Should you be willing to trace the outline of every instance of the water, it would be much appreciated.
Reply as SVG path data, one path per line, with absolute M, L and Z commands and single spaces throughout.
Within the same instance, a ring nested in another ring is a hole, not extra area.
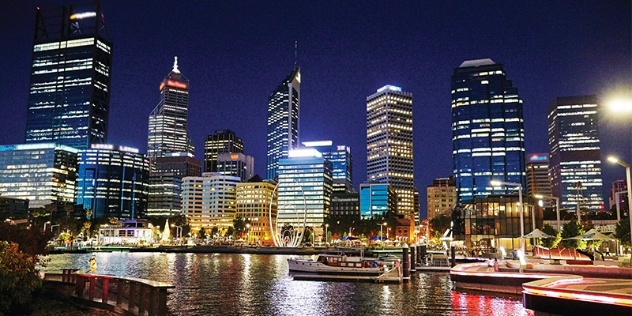
M 455 291 L 447 273 L 418 273 L 409 284 L 388 284 L 333 282 L 293 281 L 287 270 L 287 255 L 141 253 L 113 252 L 109 253 L 97 253 L 98 273 L 141 278 L 170 283 L 176 286 L 168 300 L 168 309 L 175 315 L 496 315 L 533 315 L 532 311 L 522 308 L 521 296 Z M 58 272 L 63 268 L 77 268 L 87 271 L 90 254 L 62 254 L 51 256 L 45 271 Z

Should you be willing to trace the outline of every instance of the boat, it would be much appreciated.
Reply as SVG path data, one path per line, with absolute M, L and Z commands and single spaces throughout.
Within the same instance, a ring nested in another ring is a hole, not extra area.
M 370 258 L 364 258 L 360 256 L 348 256 L 342 252 L 340 253 L 325 253 L 319 254 L 316 260 L 312 259 L 298 258 L 287 258 L 290 273 L 291 272 L 302 272 L 322 274 L 362 275 L 379 275 L 385 272 L 385 266 L 383 262 Z

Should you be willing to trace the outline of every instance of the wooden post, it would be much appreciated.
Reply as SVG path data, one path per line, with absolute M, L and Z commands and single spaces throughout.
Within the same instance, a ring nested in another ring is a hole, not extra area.
M 166 309 L 167 303 L 167 289 L 165 288 L 161 288 L 159 289 L 158 298 L 158 308 L 157 315 L 160 316 L 166 316 L 167 312 L 167 307 Z
M 109 281 L 111 277 L 103 277 L 102 286 L 102 303 L 108 303 L 109 289 Z
M 411 260 L 410 266 L 410 270 L 411 274 L 415 273 L 416 271 L 416 263 L 417 265 L 416 258 L 416 246 L 415 244 L 411 244 L 410 249 L 410 262 Z
M 157 315 L 156 314 L 156 304 L 154 304 L 155 292 L 159 289 L 148 286 L 147 285 L 148 295 L 148 314 L 151 316 Z
M 403 254 L 402 258 L 403 262 L 403 272 L 404 282 L 408 282 L 407 278 L 411 277 L 410 276 L 410 265 L 409 250 L 408 246 L 405 242 L 402 247 Z
M 125 283 L 126 282 L 122 279 L 118 278 L 117 281 L 117 298 L 116 303 L 119 307 L 122 304 L 123 300 L 123 291 Z

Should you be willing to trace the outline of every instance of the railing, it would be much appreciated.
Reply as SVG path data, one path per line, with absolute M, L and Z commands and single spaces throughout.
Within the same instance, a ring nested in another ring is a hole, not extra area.
M 76 279 L 74 296 L 82 300 L 89 305 L 116 311 L 122 310 L 135 315 L 162 316 L 166 315 L 167 310 L 166 305 L 168 290 L 175 287 L 173 285 L 166 283 L 134 278 L 129 278 L 92 274 L 75 274 Z

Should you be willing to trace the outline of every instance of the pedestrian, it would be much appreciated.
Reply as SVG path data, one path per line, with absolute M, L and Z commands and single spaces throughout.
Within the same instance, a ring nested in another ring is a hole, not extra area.
M 493 269 L 494 267 L 494 272 L 499 272 L 499 263 L 496 257 L 494 260 Z
M 96 256 L 93 254 L 91 258 L 88 261 L 89 266 L 90 268 L 90 272 L 94 274 L 96 274 L 97 269 L 97 265 Z
M 606 246 L 605 251 L 606 256 L 610 256 L 610 254 L 609 247 L 607 247 Z

